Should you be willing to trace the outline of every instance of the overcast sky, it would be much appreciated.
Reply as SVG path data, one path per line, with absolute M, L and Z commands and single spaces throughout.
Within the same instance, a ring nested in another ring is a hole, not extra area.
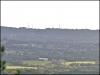
M 71 28 L 77 29 L 75 28 L 80 29 L 99 29 L 99 1 L 1 1 L 1 24 L 2 26 L 17 27 L 26 27 L 30 26 L 28 27 L 39 28 L 46 28 L 48 27 L 53 28 L 51 27 L 58 28 L 60 26 L 62 28 L 69 28 L 73 29 Z

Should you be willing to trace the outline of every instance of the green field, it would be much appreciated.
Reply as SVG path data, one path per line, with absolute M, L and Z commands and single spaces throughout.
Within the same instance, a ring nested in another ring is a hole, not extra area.
M 78 73 L 76 74 L 80 73 L 93 74 L 91 73 L 95 74 L 99 73 L 99 66 L 98 68 L 99 62 L 97 61 L 57 61 L 58 63 L 51 61 L 46 61 L 40 60 L 42 61 L 38 60 L 33 60 L 31 61 L 24 61 L 20 63 L 23 65 L 12 65 L 14 64 L 10 65 L 12 64 L 7 64 L 6 66 L 6 70 L 3 72 L 10 74 L 12 74 L 16 72 L 16 70 L 20 70 L 21 72 L 21 73 L 25 74 L 23 73 L 27 74 L 25 73 L 34 74 L 67 74 L 67 73 L 71 74 Z

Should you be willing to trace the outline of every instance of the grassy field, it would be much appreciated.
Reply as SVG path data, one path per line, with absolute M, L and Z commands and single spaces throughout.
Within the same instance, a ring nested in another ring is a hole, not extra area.
M 31 67 L 19 66 L 6 66 L 6 69 L 37 69 L 37 67 Z
M 59 61 L 61 62 L 57 61 L 60 63 L 56 63 L 58 64 L 51 62 L 53 61 L 46 61 L 35 60 L 31 61 L 24 61 L 23 60 L 22 65 L 9 65 L 9 63 L 6 67 L 5 73 L 6 72 L 7 73 L 11 73 L 18 69 L 22 72 L 25 73 L 34 73 L 32 74 L 37 73 L 43 74 L 46 73 L 50 74 L 63 73 L 67 74 L 68 73 L 84 73 L 85 72 L 90 73 L 95 72 L 93 73 L 98 73 L 99 69 L 98 64 L 99 66 L 99 62 L 97 61 L 61 61 L 63 62 Z

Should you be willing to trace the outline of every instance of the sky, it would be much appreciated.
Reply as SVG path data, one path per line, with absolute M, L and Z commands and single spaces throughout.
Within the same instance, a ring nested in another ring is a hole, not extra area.
M 22 27 L 39 28 L 43 29 L 46 28 L 59 28 L 76 29 L 91 29 L 96 30 L 94 29 L 99 29 L 99 1 L 1 1 L 1 26 L 16 27 Z

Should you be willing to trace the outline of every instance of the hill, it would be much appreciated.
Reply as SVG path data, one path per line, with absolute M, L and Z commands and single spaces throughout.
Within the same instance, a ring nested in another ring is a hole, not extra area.
M 24 28 L 19 28 L 5 27 L 1 26 L 1 43 L 6 46 L 6 50 L 4 58 L 5 59 L 9 62 L 11 62 L 11 60 L 20 61 L 26 60 L 30 60 L 37 59 L 41 57 L 42 58 L 47 58 L 51 60 L 52 59 L 58 59 L 75 60 L 98 60 L 99 58 L 99 30 L 95 30 L 81 29 L 49 29 L 51 28 L 43 29 L 38 29 Z

